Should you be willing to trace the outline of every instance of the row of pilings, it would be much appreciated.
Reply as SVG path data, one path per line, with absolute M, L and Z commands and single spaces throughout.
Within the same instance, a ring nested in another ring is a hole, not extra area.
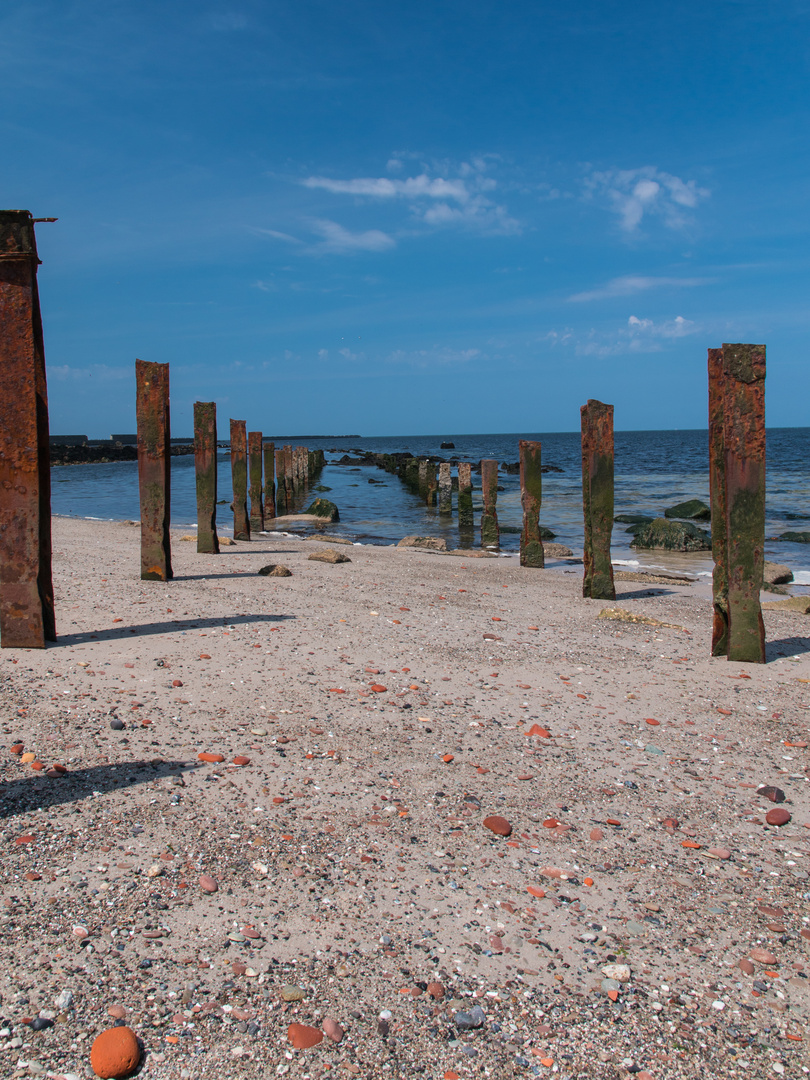
M 0 211 L 0 362 L 4 376 L 0 392 L 0 647 L 42 648 L 56 637 L 52 570 L 48 402 L 38 284 L 34 219 L 28 210 Z M 738 661 L 765 662 L 765 642 L 760 600 L 764 566 L 765 480 L 764 345 L 725 344 L 709 351 L 709 464 L 714 568 L 712 654 Z M 163 580 L 172 578 L 170 539 L 170 425 L 168 364 L 136 362 L 139 482 L 141 505 L 141 578 Z M 242 539 L 295 508 L 296 500 L 324 464 L 323 453 L 265 442 L 260 432 L 247 432 L 245 421 L 231 420 L 234 534 Z M 581 409 L 584 534 L 583 596 L 599 599 L 616 599 L 610 550 L 614 498 L 613 406 L 590 399 Z M 198 506 L 198 551 L 213 553 L 220 548 L 216 532 L 216 405 L 212 402 L 195 404 L 195 454 Z M 543 550 L 539 528 L 541 497 L 540 442 L 520 442 L 521 495 L 524 517 L 521 539 L 521 566 L 543 567 Z M 397 473 L 441 513 L 452 513 L 452 479 L 449 466 L 410 458 L 403 464 L 392 457 L 383 467 Z M 498 462 L 481 461 L 482 497 L 481 540 L 487 546 L 498 545 L 497 496 Z M 460 462 L 458 480 L 459 526 L 473 524 L 471 465 Z

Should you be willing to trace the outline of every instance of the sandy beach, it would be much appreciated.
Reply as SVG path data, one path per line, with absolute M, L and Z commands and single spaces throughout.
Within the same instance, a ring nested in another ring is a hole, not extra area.
M 0 948 L 0 1076 L 90 1077 L 90 1046 L 98 1033 L 122 1018 L 143 1041 L 142 1073 L 162 1080 L 243 1077 L 605 1078 L 798 1077 L 810 1072 L 810 617 L 794 611 L 765 610 L 769 663 L 752 667 L 710 658 L 711 585 L 620 575 L 615 605 L 581 598 L 581 565 L 556 559 L 544 570 L 521 569 L 517 561 L 267 535 L 207 557 L 173 534 L 174 581 L 140 582 L 137 525 L 54 519 L 54 564 L 58 642 L 41 652 L 3 651 L 2 844 Z M 316 1046 L 295 1050 L 287 1034 L 292 1023 L 328 1031 Z M 329 547 L 351 560 L 331 565 L 308 557 Z M 606 606 L 653 622 L 599 618 Z M 258 575 L 270 563 L 288 567 L 290 578 Z

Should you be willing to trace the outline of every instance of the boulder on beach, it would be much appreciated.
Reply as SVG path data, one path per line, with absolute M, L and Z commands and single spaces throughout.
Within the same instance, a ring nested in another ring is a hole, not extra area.
M 776 585 L 787 584 L 793 581 L 793 572 L 788 566 L 767 561 L 765 561 L 763 571 L 763 580 L 766 585 Z
M 315 516 L 331 522 L 339 522 L 339 512 L 337 506 L 329 500 L 319 497 L 312 502 L 305 512 L 306 514 Z
M 292 573 L 287 567 L 282 564 L 269 564 L 262 567 L 257 571 L 260 576 L 285 577 L 292 577 Z
M 711 550 L 711 537 L 707 532 L 688 522 L 670 521 L 664 518 L 656 518 L 649 525 L 642 527 L 640 531 L 636 532 L 630 546 L 636 548 L 653 549 L 657 548 L 680 551 L 694 551 Z
M 332 549 L 327 548 L 316 551 L 312 553 L 308 556 L 308 560 L 313 561 L 319 561 L 332 564 L 345 563 L 351 562 L 349 557 Z
M 416 536 L 406 536 L 398 542 L 397 547 L 411 547 L 430 550 L 443 551 L 447 551 L 447 544 L 444 538 Z
M 568 547 L 564 545 L 556 543 L 547 543 L 543 543 L 544 554 L 552 558 L 569 558 L 573 556 L 572 550 Z
M 711 517 L 711 511 L 709 506 L 701 500 L 694 498 L 675 505 L 664 510 L 664 517 L 669 518 L 705 521 L 709 521 Z
M 766 609 L 770 610 L 795 611 L 801 614 L 810 614 L 810 596 L 792 596 L 783 600 L 775 601 L 764 601 L 761 606 Z
M 789 531 L 782 534 L 777 537 L 778 540 L 802 543 L 810 543 L 810 532 L 806 531 L 798 532 L 793 532 Z

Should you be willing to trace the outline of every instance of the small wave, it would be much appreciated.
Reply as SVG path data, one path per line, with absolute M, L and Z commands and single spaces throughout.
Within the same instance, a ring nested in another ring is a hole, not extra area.
M 640 565 L 640 563 L 638 560 L 634 560 L 614 559 L 611 563 L 616 566 L 632 566 L 636 567 Z
M 810 585 L 810 571 L 794 571 L 794 584 L 801 585 Z

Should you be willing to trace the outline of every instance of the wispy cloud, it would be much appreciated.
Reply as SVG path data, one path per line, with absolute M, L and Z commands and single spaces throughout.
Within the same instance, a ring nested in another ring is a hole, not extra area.
M 401 200 L 407 203 L 411 217 L 425 225 L 437 228 L 454 225 L 467 227 L 490 233 L 511 234 L 520 232 L 520 223 L 510 215 L 506 208 L 491 197 L 497 186 L 496 179 L 486 174 L 489 164 L 485 158 L 475 158 L 451 167 L 431 168 L 423 163 L 416 175 L 401 178 L 381 177 L 363 177 L 348 179 L 338 179 L 322 176 L 310 176 L 300 182 L 306 188 L 326 191 L 332 194 L 390 202 Z M 388 172 L 400 172 L 405 168 L 404 155 L 391 158 L 386 165 Z
M 659 321 L 630 315 L 625 324 L 602 329 L 578 330 L 570 327 L 563 330 L 550 332 L 541 339 L 553 348 L 560 347 L 573 349 L 575 356 L 611 357 L 632 354 L 661 352 L 668 342 L 700 332 L 702 328 L 699 324 L 680 315 L 668 320 Z
M 99 381 L 111 381 L 128 380 L 134 378 L 134 370 L 131 366 L 116 368 L 103 364 L 98 364 L 82 367 L 66 364 L 49 366 L 47 373 L 49 381 L 75 381 L 93 378 Z
M 618 215 L 621 229 L 628 234 L 637 234 L 645 217 L 654 216 L 662 220 L 667 228 L 677 230 L 685 228 L 692 220 L 690 213 L 703 200 L 709 197 L 711 191 L 698 185 L 694 180 L 684 180 L 650 165 L 631 170 L 611 170 L 592 173 L 585 181 L 585 198 L 602 200 L 612 212 Z
M 679 288 L 695 287 L 711 283 L 713 279 L 696 277 L 692 278 L 685 278 L 661 276 L 627 275 L 611 279 L 604 285 L 597 288 L 572 295 L 568 298 L 569 302 L 584 302 L 632 295 L 653 289 L 670 287 Z
M 424 368 L 436 366 L 464 366 L 475 360 L 487 359 L 481 350 L 475 348 L 461 349 L 446 347 L 435 347 L 431 349 L 411 350 L 395 350 L 386 357 L 386 362 L 393 364 L 406 365 Z
M 395 247 L 396 241 L 389 235 L 381 230 L 375 229 L 354 232 L 333 221 L 326 219 L 316 219 L 311 222 L 312 230 L 322 238 L 320 242 L 308 249 L 313 253 L 327 252 L 340 253 L 351 253 L 364 251 L 381 252 Z

